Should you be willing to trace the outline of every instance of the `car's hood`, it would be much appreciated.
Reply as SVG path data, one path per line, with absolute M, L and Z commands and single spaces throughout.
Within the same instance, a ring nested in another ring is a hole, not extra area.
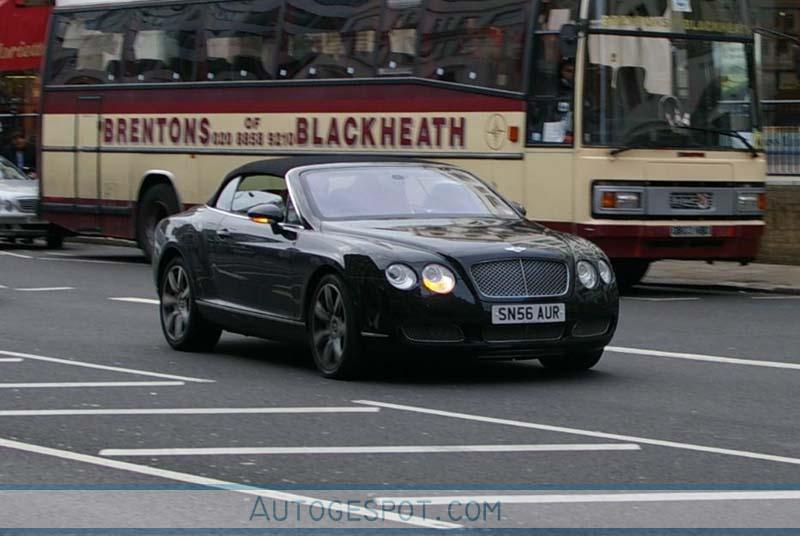
M 342 233 L 383 245 L 389 243 L 417 249 L 423 249 L 431 253 L 470 262 L 476 259 L 486 260 L 510 257 L 532 256 L 562 260 L 571 257 L 572 250 L 563 235 L 526 220 L 480 219 L 431 219 L 427 220 L 374 220 L 326 223 L 325 231 Z
M 38 180 L 24 180 L 8 179 L 6 180 L 0 180 L 0 195 L 19 197 L 21 196 L 30 197 L 37 197 L 39 194 L 39 184 Z

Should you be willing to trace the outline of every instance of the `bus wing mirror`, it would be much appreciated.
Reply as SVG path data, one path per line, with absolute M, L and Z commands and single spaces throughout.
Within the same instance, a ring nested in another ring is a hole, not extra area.
M 561 56 L 568 59 L 574 59 L 577 53 L 578 33 L 578 28 L 576 24 L 566 24 L 561 27 L 560 34 L 559 45 Z

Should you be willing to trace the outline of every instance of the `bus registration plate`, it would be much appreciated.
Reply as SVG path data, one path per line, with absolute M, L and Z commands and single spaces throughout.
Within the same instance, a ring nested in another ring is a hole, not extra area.
M 678 238 L 695 238 L 712 237 L 712 230 L 710 226 L 673 226 L 671 229 L 671 237 Z
M 492 307 L 492 322 L 494 325 L 523 324 L 562 323 L 566 321 L 566 308 L 565 304 L 523 304 L 519 305 L 498 305 Z

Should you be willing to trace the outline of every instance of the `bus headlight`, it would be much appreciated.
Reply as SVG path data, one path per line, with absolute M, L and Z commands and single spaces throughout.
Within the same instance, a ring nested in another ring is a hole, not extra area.
M 595 267 L 588 261 L 582 260 L 577 263 L 577 275 L 580 282 L 585 288 L 591 290 L 596 288 L 598 284 L 598 273 Z
M 455 276 L 451 270 L 441 265 L 435 264 L 430 264 L 425 267 L 422 272 L 422 280 L 425 288 L 437 294 L 449 294 L 454 289 L 456 280 Z
M 736 207 L 737 213 L 744 214 L 762 214 L 767 209 L 767 199 L 766 192 L 755 190 L 741 190 L 737 192 Z
M 599 214 L 644 214 L 645 210 L 645 189 L 641 187 L 602 185 L 594 187 L 594 213 Z

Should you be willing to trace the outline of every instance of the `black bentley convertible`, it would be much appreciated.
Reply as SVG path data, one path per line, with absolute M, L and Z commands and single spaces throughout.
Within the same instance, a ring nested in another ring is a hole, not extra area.
M 464 170 L 438 163 L 331 157 L 282 159 L 254 162 L 229 173 L 210 202 L 164 220 L 157 228 L 154 264 L 163 331 L 169 344 L 177 350 L 211 350 L 224 330 L 273 339 L 306 341 L 322 374 L 342 379 L 355 373 L 376 345 L 386 345 L 399 355 L 419 349 L 455 350 L 465 355 L 509 359 L 538 358 L 545 367 L 570 370 L 589 369 L 597 363 L 617 327 L 618 293 L 608 259 L 598 248 L 583 239 L 548 229 L 524 218 L 524 209 L 506 200 L 487 184 Z

